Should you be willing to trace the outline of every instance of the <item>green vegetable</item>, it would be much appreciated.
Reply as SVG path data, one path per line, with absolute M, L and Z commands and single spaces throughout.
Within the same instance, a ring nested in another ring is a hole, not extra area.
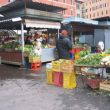
M 87 51 L 82 51 L 79 53 L 80 57 L 84 57 L 89 54 L 90 54 L 90 51 L 85 50 Z
M 75 61 L 75 64 L 82 65 L 91 65 L 95 66 L 100 64 L 101 63 L 101 59 L 104 57 L 102 55 L 98 53 L 99 54 L 89 54 L 88 56 L 84 57 L 83 57 L 80 59 Z

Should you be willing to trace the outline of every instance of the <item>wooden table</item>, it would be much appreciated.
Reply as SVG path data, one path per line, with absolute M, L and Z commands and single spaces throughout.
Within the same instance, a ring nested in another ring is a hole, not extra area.
M 85 82 L 83 76 L 84 75 L 88 76 L 91 75 L 97 75 L 94 73 L 88 73 L 84 71 L 82 71 L 83 66 L 84 67 L 89 68 L 94 68 L 99 69 L 97 68 L 102 68 L 102 74 L 101 72 L 103 78 L 103 73 L 105 68 L 109 68 L 109 66 L 105 66 L 104 64 L 104 66 L 100 65 L 95 66 L 91 65 L 78 65 L 74 64 L 75 72 L 77 67 L 78 67 L 81 73 L 81 77 L 83 84 L 84 85 L 85 85 L 84 82 Z

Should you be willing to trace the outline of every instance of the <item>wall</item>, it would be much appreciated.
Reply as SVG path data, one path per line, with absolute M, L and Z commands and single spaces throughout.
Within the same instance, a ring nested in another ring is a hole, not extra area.
M 99 40 L 100 41 L 103 41 L 105 44 L 105 30 L 103 29 L 95 29 L 94 32 L 94 44 L 97 45 L 98 45 Z
M 105 33 L 105 49 L 106 49 L 110 48 L 110 29 L 107 30 L 106 28 Z
M 86 43 L 90 45 L 91 46 L 93 46 L 93 35 L 81 35 L 79 39 L 80 42 L 82 43 Z

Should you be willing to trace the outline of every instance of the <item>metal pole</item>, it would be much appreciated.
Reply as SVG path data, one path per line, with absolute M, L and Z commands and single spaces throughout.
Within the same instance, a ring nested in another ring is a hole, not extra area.
M 21 24 L 21 33 L 22 45 L 22 63 L 24 66 L 24 25 L 22 21 Z
M 73 36 L 74 38 L 73 33 L 73 26 L 71 26 L 72 30 L 71 31 L 71 39 L 73 45 L 74 43 Z
M 59 28 L 58 30 L 58 40 L 59 38 Z

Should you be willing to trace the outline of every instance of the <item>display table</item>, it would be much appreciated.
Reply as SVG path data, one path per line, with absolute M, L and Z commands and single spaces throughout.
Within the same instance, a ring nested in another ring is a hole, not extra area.
M 86 68 L 96 68 L 97 69 L 102 68 L 102 77 L 103 75 L 103 70 L 104 68 L 108 68 L 108 66 L 99 65 L 95 66 L 91 65 L 76 65 L 75 63 L 74 68 L 75 66 L 75 72 L 77 67 L 78 69 L 79 67 L 79 72 L 80 70 L 82 76 L 84 74 L 87 75 L 90 73 L 87 73 L 81 70 L 81 68 L 85 67 Z M 90 74 L 92 74 L 91 72 Z
M 103 73 L 105 68 L 109 67 L 107 66 L 103 65 L 105 66 L 99 65 L 95 66 L 91 65 L 74 65 L 75 68 L 75 72 L 78 67 L 81 74 L 81 77 L 83 85 L 84 87 L 85 85 L 85 81 L 84 76 L 88 77 L 86 76 L 97 75 L 95 73 L 91 73 L 83 71 L 82 68 L 85 68 L 83 67 L 88 68 L 94 68 L 98 69 L 101 68 L 102 69 L 101 74 L 102 74 L 102 78 L 103 78 L 103 74 L 105 73 Z
M 22 65 L 22 52 L 20 51 L 0 51 L 0 55 L 1 57 L 2 63 L 13 64 L 18 65 Z
M 2 60 L 2 63 L 11 64 L 18 65 L 22 65 L 22 52 L 20 51 L 0 51 L 0 56 Z M 46 48 L 42 50 L 41 61 L 42 62 L 47 62 L 55 60 L 57 57 L 56 53 L 56 49 L 54 48 Z

